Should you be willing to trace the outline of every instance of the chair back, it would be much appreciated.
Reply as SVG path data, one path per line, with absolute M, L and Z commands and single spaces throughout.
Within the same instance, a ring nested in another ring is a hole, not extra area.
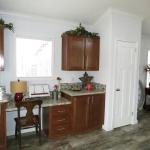
M 19 102 L 16 103 L 17 110 L 18 114 L 18 118 L 21 119 L 19 118 L 23 116 L 20 116 L 20 111 L 23 106 L 27 111 L 26 115 L 25 117 L 24 115 L 25 119 L 26 124 L 32 125 L 34 122 L 34 115 L 33 110 L 35 106 L 39 106 L 35 108 L 38 108 L 38 112 L 39 120 L 40 121 L 41 112 L 41 108 L 42 100 L 35 100 L 27 99 L 27 100 Z

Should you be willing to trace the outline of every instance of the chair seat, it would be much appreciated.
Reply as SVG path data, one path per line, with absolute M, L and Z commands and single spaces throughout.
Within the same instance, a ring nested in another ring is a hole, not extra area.
M 39 116 L 38 115 L 34 115 L 32 119 L 31 117 L 30 120 L 26 120 L 28 119 L 25 117 L 20 117 L 20 120 L 19 118 L 15 118 L 15 120 L 16 124 L 17 124 L 23 127 L 26 126 L 33 126 L 39 124 Z

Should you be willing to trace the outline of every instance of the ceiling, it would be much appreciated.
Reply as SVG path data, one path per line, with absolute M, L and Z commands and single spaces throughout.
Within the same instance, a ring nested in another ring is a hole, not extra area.
M 134 13 L 135 15 L 139 15 L 143 17 L 144 18 L 143 25 L 142 29 L 144 34 L 150 34 L 150 0 L 0 0 L 0 10 L 2 11 L 6 11 L 16 13 L 20 13 L 30 15 L 36 15 L 58 19 L 62 19 L 72 21 L 78 22 L 82 22 L 88 24 L 92 24 L 99 16 L 103 14 L 106 9 L 110 7 L 116 8 L 130 13 Z

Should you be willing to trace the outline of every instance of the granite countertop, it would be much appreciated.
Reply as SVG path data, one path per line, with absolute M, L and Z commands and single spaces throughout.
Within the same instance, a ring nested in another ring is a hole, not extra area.
M 0 96 L 0 104 L 3 103 L 7 103 L 9 100 L 10 99 L 6 96 Z
M 104 94 L 105 93 L 105 89 L 96 89 L 91 91 L 85 90 L 78 91 L 66 90 L 61 90 L 61 92 L 71 96 L 76 96 L 89 95 L 100 94 Z
M 0 104 L 3 103 L 7 103 L 9 101 L 6 99 L 2 99 L 4 100 L 0 100 Z
M 49 97 L 43 97 L 45 98 L 41 97 L 43 98 L 32 98 L 35 99 L 42 99 L 43 100 L 42 107 L 54 106 L 58 105 L 71 104 L 71 102 L 66 99 L 62 98 L 61 98 L 57 100 L 55 100 Z M 6 111 L 8 112 L 12 111 L 16 111 L 17 109 L 15 105 L 15 101 L 11 100 L 9 102 L 8 100 Z

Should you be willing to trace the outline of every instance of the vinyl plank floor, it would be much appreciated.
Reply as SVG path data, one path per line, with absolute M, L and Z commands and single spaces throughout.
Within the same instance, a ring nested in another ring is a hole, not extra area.
M 56 139 L 58 140 L 51 139 L 47 139 L 47 138 L 43 133 L 42 136 L 42 143 L 40 146 L 38 143 L 38 138 L 35 134 L 31 133 L 25 134 L 22 135 L 22 140 L 23 150 L 150 150 L 150 111 L 143 111 L 139 113 L 138 114 L 138 124 L 134 125 L 131 125 L 115 129 L 112 131 L 107 132 L 103 130 L 97 130 L 85 133 L 72 136 L 68 136 L 64 138 Z M 12 136 L 13 137 L 8 137 L 8 150 L 18 150 L 18 144 L 16 139 Z

